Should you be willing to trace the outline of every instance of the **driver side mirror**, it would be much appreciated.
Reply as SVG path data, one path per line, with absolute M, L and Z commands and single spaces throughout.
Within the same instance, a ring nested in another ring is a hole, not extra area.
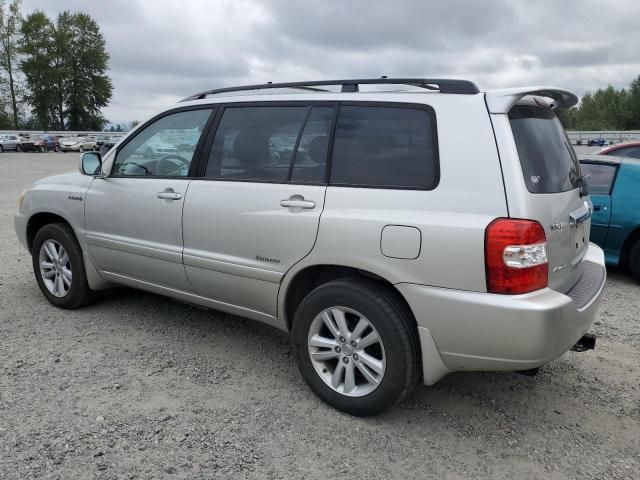
M 81 155 L 80 164 L 80 172 L 85 175 L 94 176 L 99 176 L 102 171 L 102 163 L 101 154 L 98 152 L 86 152 Z

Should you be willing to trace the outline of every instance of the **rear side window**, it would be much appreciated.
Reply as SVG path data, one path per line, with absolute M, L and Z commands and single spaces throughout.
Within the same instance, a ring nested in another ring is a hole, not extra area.
M 588 190 L 591 195 L 609 195 L 616 171 L 616 166 L 611 165 L 588 163 L 581 163 L 581 169 L 587 180 Z
M 561 124 L 551 109 L 542 107 L 525 105 L 517 105 L 509 112 L 509 118 L 524 176 L 525 183 L 530 193 L 557 193 L 571 190 L 579 187 L 580 181 L 580 165 Z
M 412 108 L 366 106 L 342 106 L 339 111 L 333 148 L 330 180 L 332 185 L 389 188 L 406 188 L 430 190 L 436 187 L 439 180 L 439 172 L 434 113 L 423 109 Z

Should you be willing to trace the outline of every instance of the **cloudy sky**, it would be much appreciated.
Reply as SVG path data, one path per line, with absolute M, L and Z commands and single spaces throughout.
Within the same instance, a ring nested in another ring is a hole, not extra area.
M 445 76 L 472 79 L 483 89 L 531 84 L 550 84 L 571 89 L 579 94 L 610 84 L 620 88 L 640 74 L 640 36 L 638 24 L 640 4 L 637 0 L 446 0 L 400 0 L 380 2 L 373 0 L 70 0 L 23 0 L 25 14 L 39 8 L 52 16 L 64 10 L 89 12 L 100 24 L 110 55 L 110 71 L 115 87 L 111 104 L 104 113 L 113 123 L 140 119 L 196 91 L 235 84 L 332 78 L 394 76 Z

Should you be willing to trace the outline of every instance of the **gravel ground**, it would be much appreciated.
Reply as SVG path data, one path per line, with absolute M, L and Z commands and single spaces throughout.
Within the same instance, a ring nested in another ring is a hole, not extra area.
M 122 288 L 105 293 L 92 305 L 74 312 L 52 308 L 37 289 L 29 258 L 14 236 L 12 218 L 19 192 L 37 178 L 75 168 L 78 154 L 4 154 L 0 158 L 0 478 L 104 479 L 213 478 L 327 478 L 340 477 L 375 478 L 640 478 L 640 287 L 622 270 L 611 270 L 600 320 L 593 327 L 599 338 L 595 351 L 568 354 L 542 368 L 535 378 L 508 373 L 459 373 L 450 375 L 433 387 L 420 387 L 407 401 L 382 416 L 360 420 L 333 410 L 317 399 L 302 381 L 293 362 L 286 335 L 261 324 L 229 315 L 206 311 L 150 294 Z

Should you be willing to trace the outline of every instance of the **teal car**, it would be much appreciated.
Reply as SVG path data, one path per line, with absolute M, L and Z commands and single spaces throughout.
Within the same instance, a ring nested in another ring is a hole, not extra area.
M 593 206 L 590 240 L 604 249 L 606 264 L 627 266 L 636 280 L 640 281 L 640 160 L 631 158 L 600 155 L 579 155 L 582 173 L 586 178 L 589 193 Z

